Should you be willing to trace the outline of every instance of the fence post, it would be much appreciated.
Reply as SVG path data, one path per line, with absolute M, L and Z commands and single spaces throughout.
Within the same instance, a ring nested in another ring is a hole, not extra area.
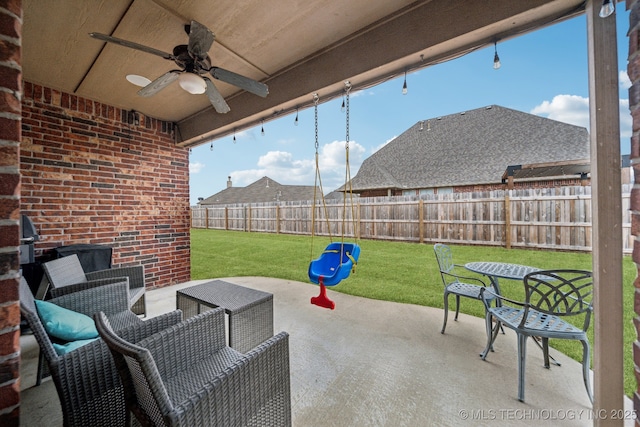
M 377 222 L 376 224 L 377 216 L 377 210 L 375 205 L 372 205 L 372 216 L 371 229 L 371 233 L 370 237 L 374 239 L 376 238 L 377 234 Z
M 247 208 L 247 231 L 250 232 L 251 232 L 251 206 L 250 204 Z
M 357 204 L 357 233 L 355 237 L 356 239 L 360 239 L 361 237 L 361 206 L 359 202 Z
M 505 245 L 507 249 L 511 249 L 511 215 L 510 194 L 510 190 L 505 191 Z
M 314 235 L 316 231 L 314 222 L 315 216 L 316 201 L 314 200 L 311 204 L 311 210 L 309 211 L 305 217 L 307 221 L 306 220 L 307 226 L 307 230 L 309 230 L 309 234 Z
M 385 221 L 388 204 L 387 197 L 368 201 L 358 200 L 354 236 L 359 239 L 364 235 L 373 240 L 403 240 L 425 243 L 436 240 L 455 243 L 460 236 L 449 234 L 456 224 L 469 228 L 475 227 L 474 244 L 497 244 L 507 249 L 532 247 L 582 251 L 591 251 L 592 227 L 589 216 L 591 202 L 590 187 L 571 186 L 556 194 L 531 195 L 529 190 L 508 190 L 477 194 L 461 201 L 465 208 L 452 209 L 451 205 L 459 199 L 440 194 L 422 199 L 407 201 L 399 200 L 402 207 L 411 209 L 411 219 L 391 220 L 397 223 L 407 224 L 408 235 L 389 235 L 385 225 L 394 223 Z M 327 219 L 321 205 L 314 205 L 310 202 L 297 202 L 284 212 L 284 219 L 280 204 L 267 212 L 271 222 L 268 229 L 279 234 L 283 233 L 328 235 L 334 233 L 333 227 L 338 220 L 332 220 L 332 213 L 343 204 L 327 203 Z M 247 207 L 233 206 L 192 207 L 191 222 L 193 228 L 253 231 L 253 226 L 247 227 Z M 625 215 L 622 219 L 622 230 L 624 238 L 623 254 L 631 253 L 634 241 L 631 233 L 629 185 L 622 188 L 622 209 Z M 571 242 L 563 244 L 564 240 L 547 241 L 555 229 L 558 236 L 568 234 L 571 229 Z M 554 216 L 554 208 L 559 210 L 561 204 L 567 205 L 566 212 L 571 216 L 563 219 L 558 215 L 565 212 L 564 207 Z M 259 221 L 263 218 L 258 214 L 256 230 L 262 231 Z M 485 218 L 485 209 L 490 209 L 489 218 Z M 472 216 L 459 215 L 472 210 Z M 220 218 L 220 209 L 224 209 L 224 218 Z M 417 225 L 419 236 L 415 235 Z M 276 226 L 272 221 L 275 216 Z
M 424 243 L 424 202 L 421 198 L 419 201 L 419 243 Z

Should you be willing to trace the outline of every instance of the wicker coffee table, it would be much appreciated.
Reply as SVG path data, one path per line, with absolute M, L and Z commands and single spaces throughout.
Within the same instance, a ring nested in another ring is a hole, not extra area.
M 208 309 L 223 307 L 228 317 L 228 328 L 229 346 L 243 353 L 253 348 L 267 339 L 273 336 L 273 294 L 240 286 L 220 280 L 216 280 L 190 287 L 177 291 L 176 298 L 176 307 L 183 311 L 184 318 L 192 317 Z

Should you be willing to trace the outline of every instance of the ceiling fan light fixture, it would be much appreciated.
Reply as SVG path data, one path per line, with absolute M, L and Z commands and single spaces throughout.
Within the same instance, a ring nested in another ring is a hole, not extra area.
M 173 53 L 169 53 L 133 42 L 104 34 L 92 32 L 88 35 L 103 42 L 113 43 L 128 48 L 158 56 L 164 59 L 173 61 L 179 68 L 166 72 L 152 81 L 140 76 L 131 74 L 126 77 L 128 81 L 139 86 L 144 86 L 136 93 L 143 97 L 151 97 L 175 81 L 187 92 L 191 94 L 205 94 L 216 112 L 223 114 L 231 110 L 229 106 L 211 80 L 213 78 L 232 85 L 253 94 L 263 97 L 268 95 L 268 86 L 261 82 L 234 72 L 217 67 L 212 66 L 208 53 L 215 39 L 214 34 L 206 27 L 193 19 L 190 24 L 185 26 L 189 37 L 188 44 L 181 44 L 173 47 Z
M 126 76 L 126 78 L 129 82 L 137 86 L 144 87 L 151 83 L 151 80 L 143 76 L 132 74 L 130 74 Z
M 184 72 L 179 75 L 178 80 L 180 86 L 186 91 L 192 94 L 203 94 L 206 89 L 206 83 L 204 79 L 198 75 L 193 73 L 188 72 Z

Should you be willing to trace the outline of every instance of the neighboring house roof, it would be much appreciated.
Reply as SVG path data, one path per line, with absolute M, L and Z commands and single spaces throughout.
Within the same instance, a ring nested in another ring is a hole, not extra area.
M 313 200 L 314 196 L 314 186 L 288 185 L 283 185 L 266 176 L 245 187 L 229 187 L 199 202 L 198 205 L 213 205 L 226 204 L 249 203 L 262 203 L 280 201 L 300 201 Z M 321 197 L 318 189 L 317 197 Z
M 515 180 L 548 179 L 548 180 L 557 179 L 565 179 L 569 177 L 575 178 L 579 177 L 582 179 L 587 178 L 590 171 L 590 159 L 568 161 L 551 162 L 521 165 L 509 165 L 503 174 L 502 179 L 503 184 L 510 177 Z
M 589 158 L 589 136 L 585 128 L 498 106 L 494 105 L 469 111 L 420 121 L 364 161 L 352 182 L 353 190 L 358 191 L 377 189 L 414 189 L 500 183 L 505 169 L 511 165 L 568 161 Z
M 626 168 L 631 166 L 630 159 L 630 154 L 626 154 L 621 156 L 621 168 Z

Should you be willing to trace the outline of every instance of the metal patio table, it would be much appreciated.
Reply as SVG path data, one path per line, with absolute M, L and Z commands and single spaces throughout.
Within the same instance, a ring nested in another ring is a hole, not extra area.
M 541 271 L 542 269 L 535 267 L 516 264 L 497 262 L 473 262 L 464 264 L 466 269 L 487 276 L 498 293 L 502 295 L 499 285 L 499 278 L 522 281 L 527 274 L 538 271 Z M 560 366 L 561 364 L 554 359 L 550 354 L 549 357 L 550 359 L 555 365 Z M 534 342 L 542 349 L 540 342 L 538 337 L 534 337 Z
M 498 293 L 500 293 L 499 282 L 499 278 L 522 281 L 526 275 L 532 272 L 539 271 L 542 269 L 534 267 L 516 264 L 497 262 L 473 262 L 465 264 L 465 268 L 469 270 L 487 276 Z
M 273 336 L 273 294 L 237 285 L 221 280 L 213 280 L 213 281 L 190 287 L 177 291 L 176 296 L 176 307 L 183 311 L 184 318 L 195 316 L 205 310 L 222 306 L 228 316 L 228 328 L 229 346 L 240 352 L 245 353 L 267 339 Z

